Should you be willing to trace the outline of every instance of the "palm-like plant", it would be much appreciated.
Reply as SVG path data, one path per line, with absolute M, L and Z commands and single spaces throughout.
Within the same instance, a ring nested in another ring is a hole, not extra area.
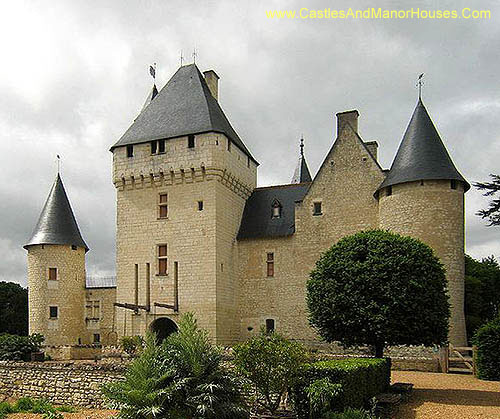
M 241 380 L 231 371 L 223 365 L 222 351 L 210 342 L 207 332 L 199 329 L 193 315 L 188 313 L 181 318 L 178 332 L 171 335 L 162 343 L 158 343 L 154 334 L 147 334 L 144 350 L 138 358 L 133 361 L 125 375 L 125 380 L 104 386 L 103 393 L 120 412 L 120 417 L 125 419 L 160 419 L 165 418 L 176 419 L 221 418 L 248 418 L 248 411 L 241 390 Z

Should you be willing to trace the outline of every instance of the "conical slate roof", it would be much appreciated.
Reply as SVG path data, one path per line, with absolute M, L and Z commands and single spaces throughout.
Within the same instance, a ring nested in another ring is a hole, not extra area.
M 152 101 L 143 110 L 133 123 L 118 141 L 111 147 L 111 151 L 117 147 L 126 145 L 142 143 L 157 139 L 166 139 L 207 132 L 218 132 L 224 134 L 239 148 L 256 163 L 257 163 L 229 122 L 216 99 L 212 95 L 202 75 L 195 64 L 181 66 L 169 81 Z
M 59 173 L 52 187 L 37 224 L 29 241 L 24 247 L 26 249 L 32 245 L 49 244 L 68 245 L 72 245 L 84 247 L 88 251 L 89 249 L 82 237 L 80 232 L 60 176 Z
M 378 191 L 385 187 L 402 183 L 420 180 L 436 180 L 443 179 L 456 180 L 464 183 L 465 191 L 471 187 L 468 183 L 458 171 L 454 165 L 422 101 L 419 99 L 389 172 L 383 183 L 379 186 Z
M 301 139 L 300 150 L 300 155 L 298 163 L 291 181 L 292 184 L 307 182 L 311 182 L 312 180 L 305 158 L 303 150 L 304 146 L 303 139 Z

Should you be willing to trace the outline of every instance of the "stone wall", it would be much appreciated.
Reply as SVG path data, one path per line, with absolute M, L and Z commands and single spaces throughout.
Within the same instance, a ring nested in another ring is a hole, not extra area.
M 100 388 L 103 384 L 122 379 L 126 364 L 69 362 L 22 363 L 18 362 L 0 361 L 0 398 L 18 398 L 22 397 L 45 398 L 54 404 L 62 404 L 78 406 L 89 408 L 99 408 L 104 407 L 105 403 L 101 395 Z

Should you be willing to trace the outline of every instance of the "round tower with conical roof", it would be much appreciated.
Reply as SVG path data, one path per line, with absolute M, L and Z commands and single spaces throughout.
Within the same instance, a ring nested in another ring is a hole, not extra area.
M 85 269 L 85 256 L 88 248 L 81 235 L 60 176 L 58 173 L 31 238 L 24 247 L 28 252 L 29 328 L 30 333 L 41 333 L 45 338 L 45 345 L 53 346 L 82 344 L 85 334 L 85 320 L 84 315 L 86 274 Z
M 454 165 L 421 99 L 419 99 L 394 160 L 385 180 L 378 189 L 380 227 L 417 238 L 432 247 L 446 269 L 451 308 L 449 339 L 452 344 L 462 346 L 466 344 L 466 335 L 464 309 L 464 194 L 470 186 Z

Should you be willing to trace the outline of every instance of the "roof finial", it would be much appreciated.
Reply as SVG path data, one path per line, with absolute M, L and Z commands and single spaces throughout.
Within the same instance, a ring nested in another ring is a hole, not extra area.
M 417 87 L 418 85 L 419 95 L 419 100 L 421 100 L 421 96 L 423 81 L 422 79 L 424 75 L 424 73 L 421 73 L 418 78 Z
M 304 141 L 303 134 L 301 135 L 300 146 L 300 154 L 302 158 L 304 155 L 304 150 L 303 152 L 304 146 Z
M 60 155 L 58 154 L 56 155 L 57 161 L 57 173 L 59 176 L 60 172 Z
M 181 49 L 180 54 L 180 64 L 182 68 L 183 65 L 184 56 L 183 58 L 183 52 Z
M 193 50 L 193 55 L 192 53 L 193 59 L 193 63 L 196 63 L 197 52 L 196 51 L 196 47 L 194 47 Z

